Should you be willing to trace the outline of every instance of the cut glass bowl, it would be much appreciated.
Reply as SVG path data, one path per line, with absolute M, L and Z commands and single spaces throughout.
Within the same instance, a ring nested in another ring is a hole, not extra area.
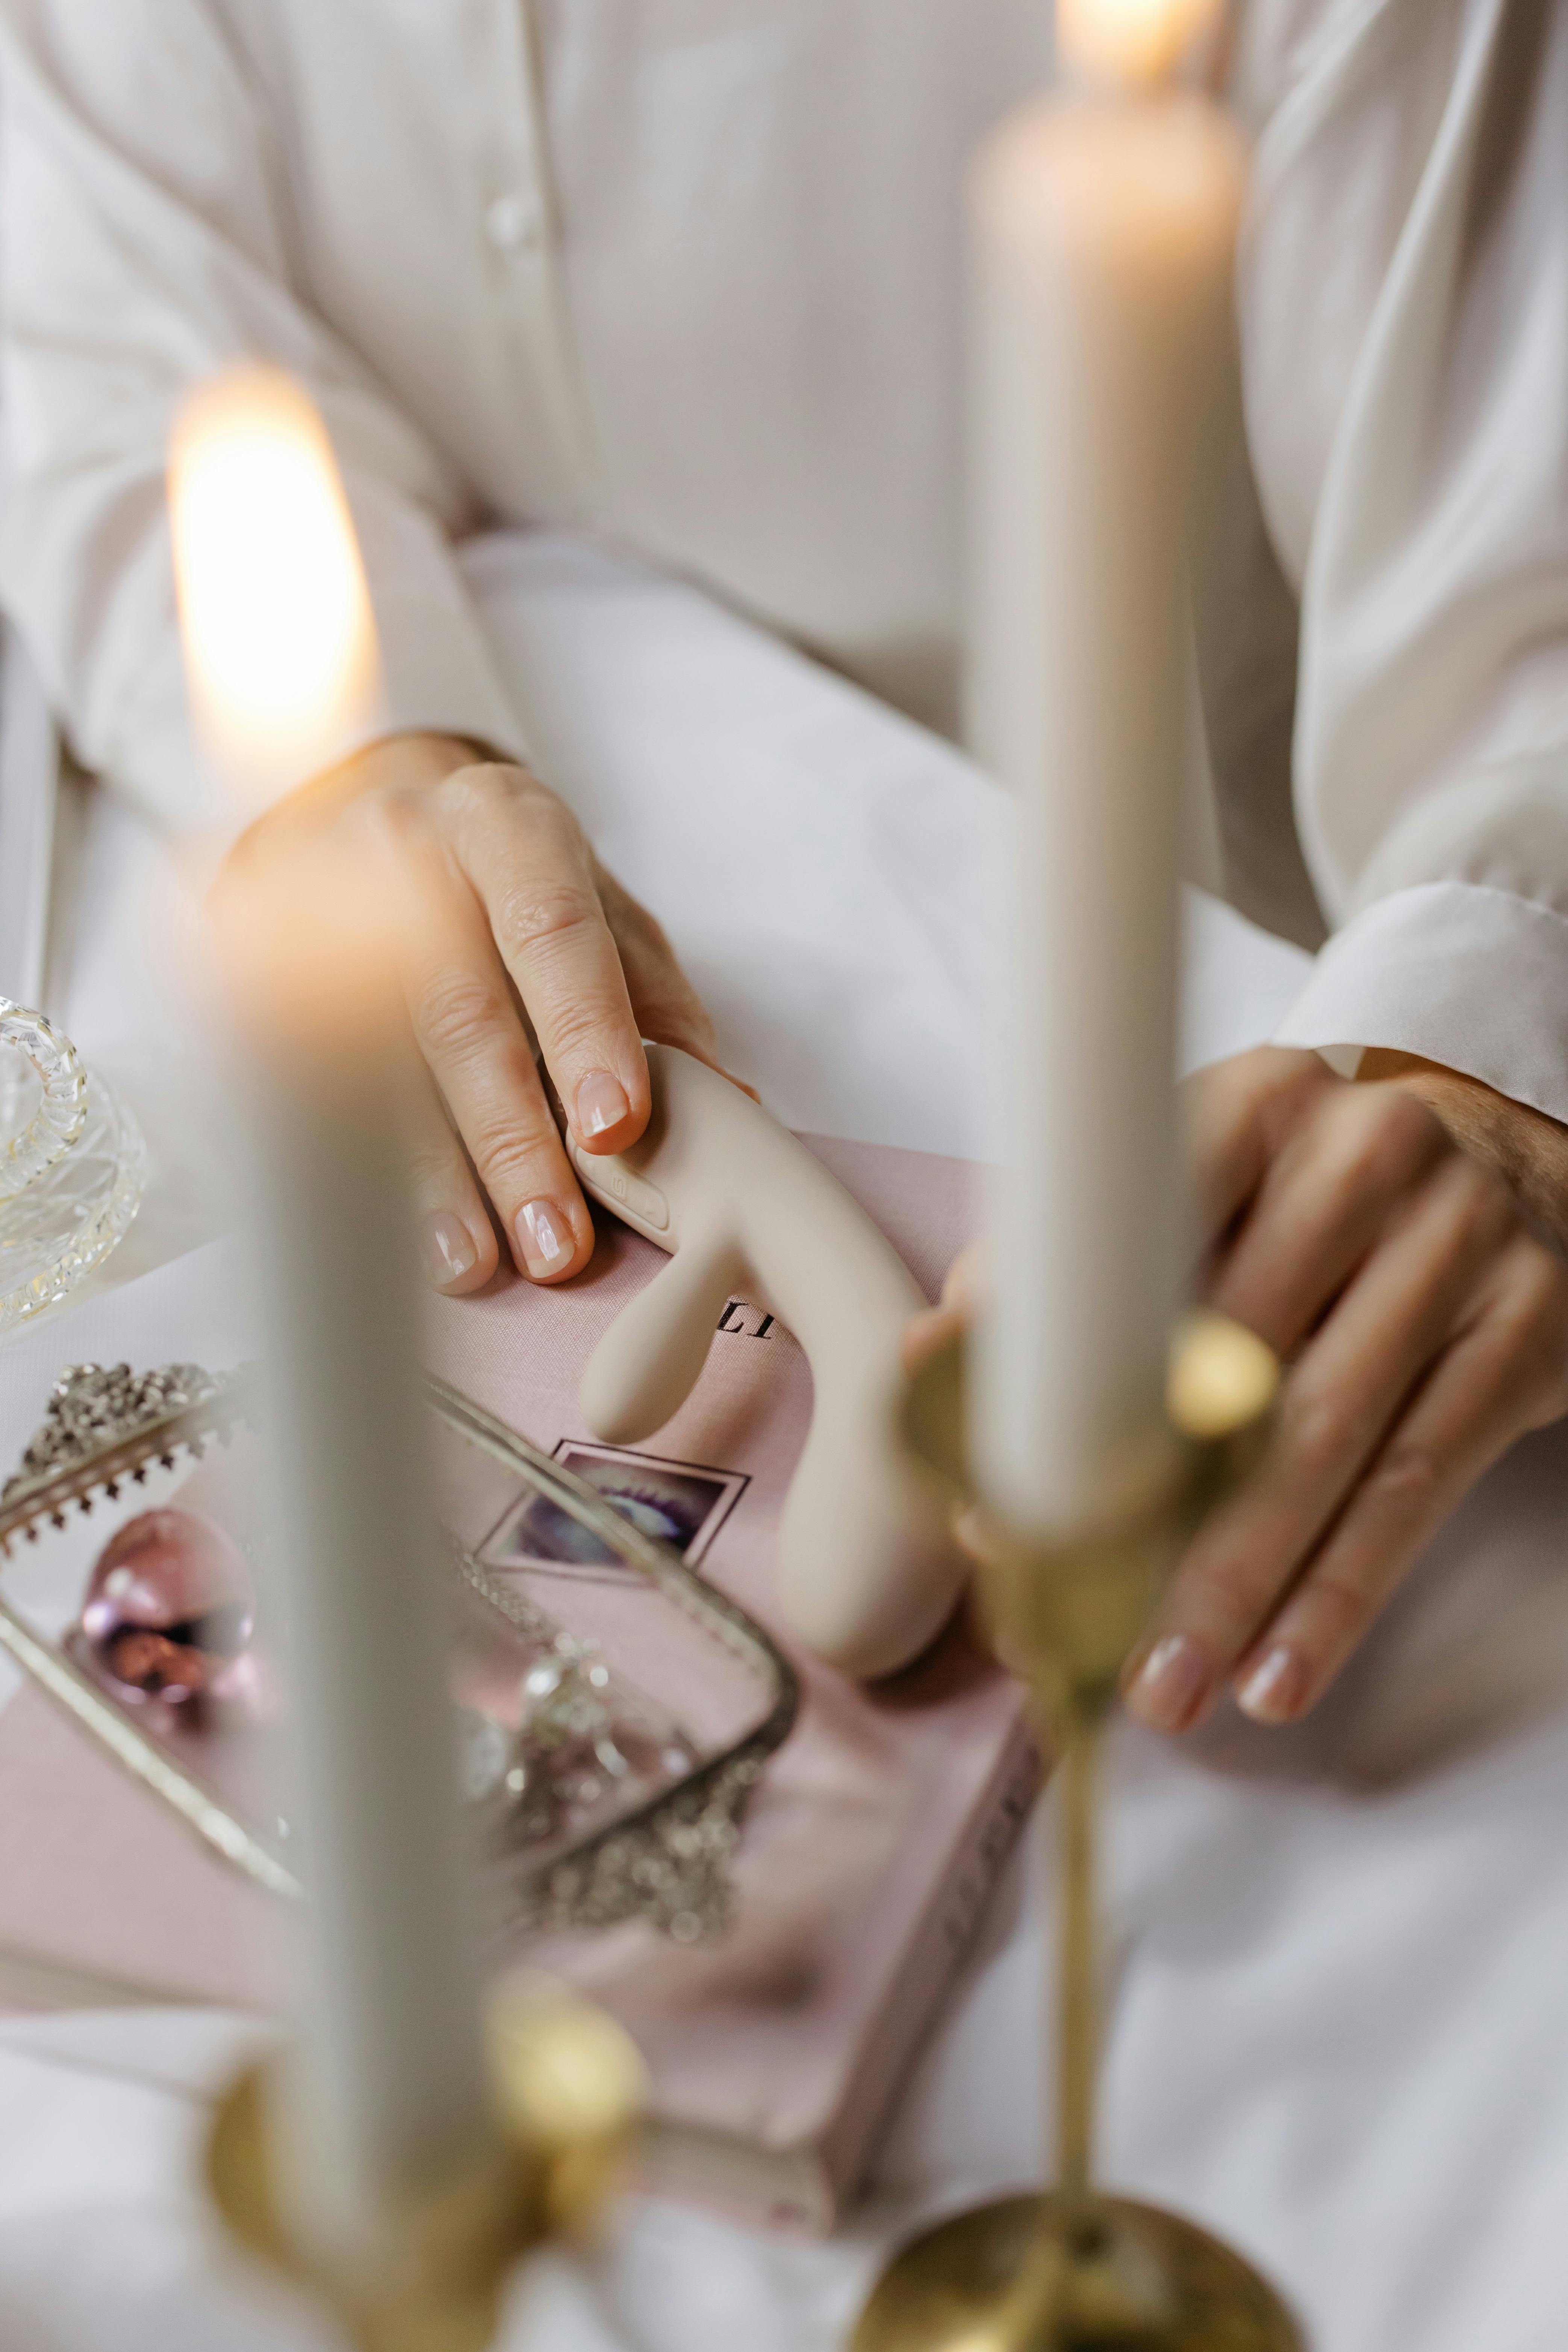
M 146 1150 L 132 1116 L 103 1079 L 84 1067 L 74 1047 L 41 1016 L 0 999 L 0 1331 L 58 1303 L 118 1244 L 138 1211 L 145 1181 Z

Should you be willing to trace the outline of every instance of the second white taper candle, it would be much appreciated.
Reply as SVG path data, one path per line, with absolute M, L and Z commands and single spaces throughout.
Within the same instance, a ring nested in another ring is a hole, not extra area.
M 1011 1002 L 1002 1059 L 1011 1108 L 1012 1149 L 994 1201 L 994 1301 L 974 1339 L 973 1450 L 981 1488 L 1005 1517 L 1036 1533 L 1063 1532 L 1139 1506 L 1158 1482 L 1170 1450 L 1163 1402 L 1167 1340 L 1179 1287 L 1179 1176 L 1173 1089 L 1178 846 L 1187 733 L 1184 533 L 1224 339 L 1245 162 L 1241 137 L 1218 108 L 1191 92 L 1136 93 L 1046 101 L 1007 120 L 982 154 L 972 190 L 976 283 L 973 441 L 974 509 L 972 734 L 980 754 L 1013 793 Z

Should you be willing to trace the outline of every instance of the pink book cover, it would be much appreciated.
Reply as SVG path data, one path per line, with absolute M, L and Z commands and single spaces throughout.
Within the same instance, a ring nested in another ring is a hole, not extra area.
M 771 1588 L 773 1535 L 812 1408 L 809 1366 L 789 1333 L 739 1298 L 727 1307 L 699 1383 L 677 1416 L 638 1450 L 598 1446 L 584 1428 L 576 1402 L 582 1368 L 621 1307 L 665 1262 L 654 1247 L 605 1217 L 586 1274 L 557 1291 L 499 1278 L 479 1298 L 432 1304 L 430 1365 L 478 1405 L 645 1511 L 675 1508 L 668 1538 L 777 1638 L 800 1672 L 803 1701 L 795 1728 L 763 1769 L 733 1862 L 734 1920 L 719 1938 L 679 1945 L 642 1924 L 527 1941 L 527 1960 L 568 1977 L 623 2018 L 648 2060 L 657 2119 L 649 2165 L 657 2184 L 789 2226 L 826 2229 L 859 2182 L 878 2126 L 928 2026 L 1032 1796 L 1037 1770 L 1019 1688 L 986 1659 L 960 1623 L 906 1674 L 866 1689 L 804 1654 L 781 1623 Z M 0 1981 L 16 2000 L 152 1996 L 271 2007 L 285 1977 L 282 1907 L 230 1873 L 29 1689 L 0 1713 Z M 971 1227 L 973 1170 L 930 1156 L 808 1138 L 811 1147 L 878 1221 L 930 1294 Z

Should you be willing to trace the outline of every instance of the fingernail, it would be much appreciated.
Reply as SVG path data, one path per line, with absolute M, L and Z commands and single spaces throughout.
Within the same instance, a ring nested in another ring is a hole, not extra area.
M 1283 1725 L 1299 1713 L 1307 1696 L 1310 1678 L 1306 1663 L 1299 1652 L 1285 1643 L 1273 1646 L 1237 1686 L 1237 1704 L 1250 1717 L 1262 1724 Z
M 595 1072 L 584 1079 L 575 1092 L 575 1123 L 579 1135 L 585 1139 L 609 1131 L 627 1117 L 630 1107 L 626 1094 L 617 1078 L 606 1072 Z
M 1157 1641 L 1133 1675 L 1126 1692 L 1129 1707 L 1148 1727 L 1167 1732 L 1180 1731 L 1194 1720 L 1208 1694 L 1213 1679 L 1209 1662 L 1196 1643 L 1184 1634 L 1173 1634 Z
M 570 1226 L 563 1212 L 552 1202 L 541 1199 L 526 1204 L 519 1213 L 517 1223 L 520 1244 L 530 1274 L 544 1273 L 558 1265 L 571 1254 Z
M 430 1281 L 438 1287 L 448 1287 L 468 1274 L 477 1263 L 478 1254 L 468 1230 L 457 1217 L 444 1211 L 429 1214 L 421 1222 L 421 1238 Z

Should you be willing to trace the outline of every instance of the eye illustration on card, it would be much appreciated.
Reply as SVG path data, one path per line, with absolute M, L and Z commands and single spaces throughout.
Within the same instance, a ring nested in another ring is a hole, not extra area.
M 693 1566 L 708 1549 L 749 1481 L 746 1475 L 656 1457 L 629 1449 L 563 1440 L 554 1447 L 554 1458 L 602 1495 L 617 1513 L 645 1534 L 668 1545 Z M 545 1496 L 531 1496 L 496 1528 L 483 1548 L 483 1557 L 497 1567 L 521 1563 L 619 1580 L 633 1574 L 597 1537 Z

